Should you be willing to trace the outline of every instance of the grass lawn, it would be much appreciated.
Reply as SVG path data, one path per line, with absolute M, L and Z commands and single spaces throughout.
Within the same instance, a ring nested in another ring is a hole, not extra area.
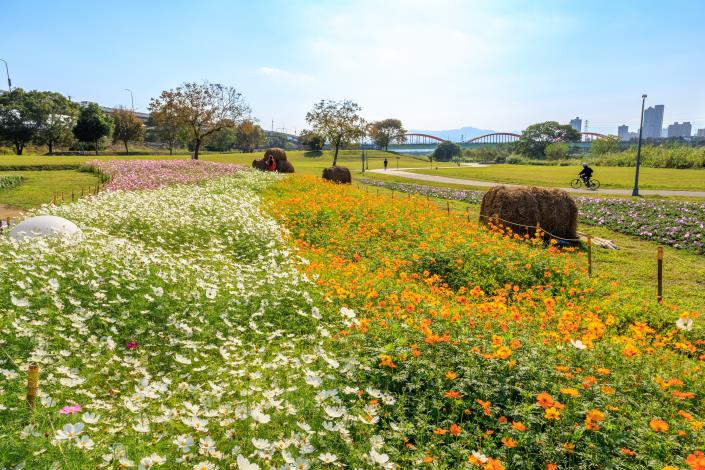
M 14 188 L 0 190 L 0 205 L 6 205 L 24 209 L 32 208 L 51 201 L 53 194 L 64 192 L 65 200 L 70 200 L 71 190 L 78 196 L 83 188 L 96 185 L 99 181 L 95 174 L 73 170 L 53 170 L 51 171 L 14 171 L 0 173 L 4 175 L 21 175 L 24 179 L 22 184 Z
M 450 177 L 531 185 L 555 187 L 567 187 L 580 171 L 580 167 L 571 167 L 497 164 L 484 167 L 440 168 L 438 170 L 422 169 L 412 171 L 424 174 Z M 705 190 L 705 170 L 648 168 L 642 167 L 640 171 L 640 189 Z M 595 178 L 599 180 L 602 188 L 628 189 L 633 186 L 634 174 L 634 169 L 626 167 L 595 167 Z

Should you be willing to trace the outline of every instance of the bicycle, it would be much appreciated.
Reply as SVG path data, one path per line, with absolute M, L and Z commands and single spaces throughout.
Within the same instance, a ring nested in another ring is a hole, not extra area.
M 589 186 L 585 184 L 585 182 L 581 179 L 583 178 L 577 178 L 571 182 L 570 186 L 574 189 L 578 189 L 585 185 L 588 189 L 592 190 L 596 190 L 600 187 L 600 183 L 598 180 L 591 178 L 589 181 Z

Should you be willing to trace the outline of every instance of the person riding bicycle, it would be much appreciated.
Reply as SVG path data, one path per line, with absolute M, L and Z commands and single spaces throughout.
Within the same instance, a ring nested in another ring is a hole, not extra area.
M 581 171 L 578 176 L 580 177 L 588 188 L 590 188 L 590 180 L 594 171 L 593 169 L 589 167 L 587 163 L 582 163 L 582 165 L 583 169 Z

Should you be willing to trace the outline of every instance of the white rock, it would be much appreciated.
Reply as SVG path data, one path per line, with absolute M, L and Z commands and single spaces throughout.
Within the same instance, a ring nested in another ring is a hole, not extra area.
M 16 240 L 21 240 L 26 238 L 37 237 L 75 235 L 79 235 L 83 232 L 72 222 L 63 218 L 55 216 L 44 215 L 30 218 L 25 220 L 14 227 L 10 232 L 10 237 Z

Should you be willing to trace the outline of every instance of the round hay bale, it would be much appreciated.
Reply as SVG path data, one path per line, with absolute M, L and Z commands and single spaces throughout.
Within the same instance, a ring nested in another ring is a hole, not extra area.
M 335 167 L 324 168 L 322 175 L 323 179 L 333 182 L 344 184 L 351 184 L 351 173 L 347 167 L 333 166 Z
M 278 168 L 282 162 L 287 161 L 286 150 L 279 148 L 270 148 L 265 151 L 263 159 L 266 161 L 269 157 L 273 157 L 277 164 Z
M 267 170 L 266 163 L 264 159 L 254 159 L 252 163 L 252 167 L 258 169 L 262 171 L 266 171 Z
M 276 171 L 282 173 L 293 173 L 295 172 L 294 167 L 289 161 L 285 160 L 284 161 L 278 162 Z
M 491 222 L 495 223 L 494 218 L 499 216 L 499 223 L 518 234 L 534 236 L 537 224 L 548 238 L 577 239 L 577 223 L 578 209 L 575 202 L 566 191 L 558 189 L 531 187 L 516 187 L 494 186 L 483 197 L 480 210 L 480 223 L 487 224 Z

